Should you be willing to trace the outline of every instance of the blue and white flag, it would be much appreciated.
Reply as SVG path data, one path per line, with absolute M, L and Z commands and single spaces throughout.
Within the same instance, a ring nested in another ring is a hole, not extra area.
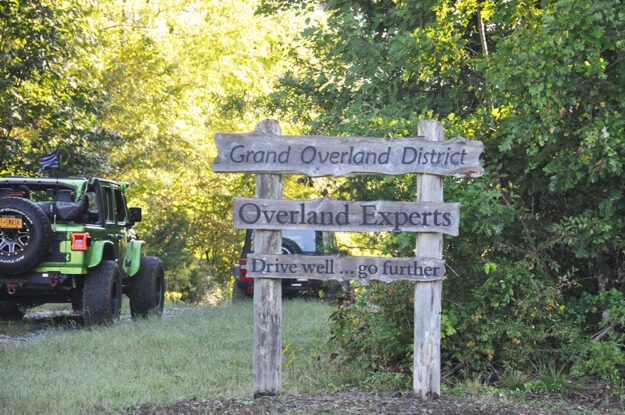
M 46 169 L 58 169 L 60 165 L 59 160 L 60 146 L 58 146 L 54 152 L 49 155 L 45 156 L 40 159 L 41 163 L 41 167 L 39 173 L 43 172 Z

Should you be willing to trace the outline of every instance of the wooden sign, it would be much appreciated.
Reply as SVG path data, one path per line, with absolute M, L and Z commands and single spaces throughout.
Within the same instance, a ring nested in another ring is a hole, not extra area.
M 421 281 L 432 281 L 444 279 L 445 269 L 444 261 L 430 258 L 394 258 L 370 257 L 332 256 L 249 254 L 247 258 L 247 277 L 257 277 L 283 278 L 287 279 L 300 278 L 323 280 L 355 280 L 366 283 L 372 280 L 378 280 L 389 283 L 400 280 Z
M 484 174 L 479 159 L 484 145 L 478 141 L 468 141 L 461 137 L 446 141 L 441 123 L 429 120 L 418 123 L 418 137 L 401 139 L 354 137 L 282 136 L 278 121 L 264 119 L 253 132 L 246 134 L 215 134 L 218 154 L 212 167 L 215 172 L 259 173 L 256 179 L 256 199 L 236 198 L 234 210 L 235 227 L 241 229 L 255 229 L 254 254 L 248 255 L 247 270 L 249 276 L 258 278 L 254 284 L 254 335 L 253 376 L 254 396 L 279 394 L 282 390 L 281 297 L 281 278 L 302 278 L 370 281 L 375 280 L 390 282 L 403 279 L 415 281 L 414 302 L 413 390 L 422 400 L 440 396 L 440 337 L 442 282 L 444 278 L 443 234 L 458 235 L 459 203 L 443 203 L 443 176 L 476 177 Z M 281 229 L 305 229 L 361 232 L 372 231 L 417 231 L 416 258 L 387 258 L 287 255 L 280 256 Z M 282 200 L 282 174 L 340 177 L 363 174 L 399 175 L 409 173 L 420 173 L 417 178 L 417 202 L 345 202 L 326 199 L 307 201 Z
M 301 174 L 314 177 L 319 176 L 343 177 L 352 175 L 365 174 L 399 175 L 409 173 L 424 173 L 460 177 L 476 177 L 484 174 L 479 159 L 484 145 L 478 141 L 469 141 L 461 137 L 446 141 L 436 142 L 427 140 L 422 137 L 393 139 L 388 138 L 306 136 L 280 136 L 257 132 L 245 134 L 231 134 L 217 133 L 214 138 L 219 152 L 212 167 L 215 172 L 246 172 L 250 173 Z
M 234 198 L 234 226 L 238 229 L 301 229 L 362 232 L 369 231 L 389 231 L 438 232 L 456 236 L 458 232 L 459 216 L 459 203 L 399 202 L 383 201 L 361 202 L 351 202 L 328 199 L 302 200 L 289 200 Z

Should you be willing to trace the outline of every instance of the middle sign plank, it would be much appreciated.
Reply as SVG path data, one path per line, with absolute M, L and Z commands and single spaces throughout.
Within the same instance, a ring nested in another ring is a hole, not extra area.
M 457 236 L 459 223 L 459 203 L 401 202 L 383 201 L 357 202 L 339 201 L 325 198 L 312 200 L 283 200 L 240 198 L 234 198 L 234 224 L 236 229 L 265 229 L 269 230 L 300 229 L 355 232 L 382 231 L 436 232 Z

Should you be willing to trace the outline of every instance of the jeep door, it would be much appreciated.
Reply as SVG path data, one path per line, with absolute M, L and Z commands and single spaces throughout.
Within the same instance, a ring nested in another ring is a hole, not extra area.
M 101 183 L 100 188 L 104 211 L 104 224 L 106 232 L 105 238 L 112 241 L 114 246 L 114 253 L 121 271 L 128 241 L 128 230 L 127 226 L 128 216 L 124 197 L 122 192 L 118 185 L 114 183 Z

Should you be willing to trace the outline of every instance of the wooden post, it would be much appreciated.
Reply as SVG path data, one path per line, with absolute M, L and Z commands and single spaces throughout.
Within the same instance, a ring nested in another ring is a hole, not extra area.
M 282 350 L 281 331 L 282 303 L 281 292 L 282 284 L 280 279 L 266 278 L 256 278 L 254 284 L 254 333 L 253 382 L 254 396 L 271 395 L 280 394 L 282 387 L 281 354 Z M 281 230 L 255 230 L 253 248 L 255 254 L 279 254 L 281 250 Z M 282 176 L 274 174 L 257 174 L 256 179 L 256 197 L 266 199 L 281 199 L 283 194 Z M 275 120 L 266 119 L 260 122 L 256 128 L 257 132 L 280 135 L 281 131 L 279 123 Z
M 422 399 L 435 398 L 440 397 L 440 329 L 442 281 L 434 281 L 432 282 L 419 282 L 415 283 L 414 306 L 414 333 L 413 392 Z M 421 173 L 417 181 L 417 202 L 443 202 L 443 177 Z M 437 259 L 442 259 L 443 247 L 443 235 L 439 233 L 418 233 L 416 243 L 416 256 Z M 419 123 L 418 135 L 423 136 L 428 140 L 439 141 L 444 140 L 444 129 L 439 122 L 428 120 Z

